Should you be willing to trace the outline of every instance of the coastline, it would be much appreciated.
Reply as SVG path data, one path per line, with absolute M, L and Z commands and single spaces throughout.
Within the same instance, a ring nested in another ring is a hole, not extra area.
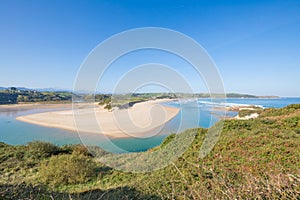
M 47 112 L 22 116 L 15 118 L 18 120 L 24 122 L 47 127 L 63 129 L 76 132 L 92 133 L 101 134 L 111 137 L 119 138 L 134 137 L 145 137 L 151 135 L 162 127 L 177 115 L 180 109 L 159 104 L 165 102 L 174 101 L 171 99 L 159 99 L 157 100 L 151 100 L 139 103 L 138 103 L 127 109 L 117 109 L 113 111 L 108 111 L 101 106 L 88 104 L 90 106 L 73 110 L 72 109 L 72 104 L 68 104 L 69 110 Z M 58 104 L 53 108 L 58 108 L 62 105 L 64 109 L 67 104 L 58 105 Z M 49 106 L 54 106 L 50 104 Z
M 50 108 L 48 109 L 54 108 L 52 109 L 61 108 L 68 108 L 72 109 L 72 103 L 43 103 L 37 102 L 39 103 L 28 103 L 10 104 L 0 105 L 0 111 L 7 111 L 20 110 L 37 109 Z

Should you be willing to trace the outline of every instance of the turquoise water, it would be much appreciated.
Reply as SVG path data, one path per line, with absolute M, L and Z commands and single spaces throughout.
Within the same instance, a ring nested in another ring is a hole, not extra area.
M 21 122 L 15 119 L 18 116 L 42 112 L 53 111 L 53 109 L 33 109 L 29 110 L 5 111 L 0 111 L 0 141 L 13 145 L 24 144 L 31 141 L 38 140 L 51 142 L 58 145 L 71 144 L 78 144 L 82 143 L 90 145 L 97 145 L 111 152 L 138 151 L 144 151 L 160 144 L 167 134 L 169 134 L 173 132 L 182 131 L 188 128 L 201 127 L 208 128 L 220 119 L 217 111 L 212 108 L 219 105 L 217 104 L 212 104 L 209 99 L 198 99 L 198 101 L 188 101 L 181 104 L 181 112 L 162 129 L 160 135 L 144 139 L 140 138 L 107 139 L 106 137 L 95 134 L 85 134 L 82 139 L 77 133 L 59 129 L 44 127 Z M 218 99 L 219 104 L 222 105 L 226 102 L 228 104 L 237 104 L 258 105 L 266 108 L 271 107 L 279 108 L 291 104 L 300 103 L 300 98 L 281 98 L 279 99 L 225 99 Z M 179 102 L 170 102 L 165 105 L 176 107 L 180 107 Z M 228 117 L 236 115 L 236 112 L 227 112 Z
M 256 105 L 261 106 L 265 108 L 281 108 L 291 104 L 296 104 L 300 103 L 300 98 L 283 98 L 265 99 L 259 99 L 253 98 L 248 99 L 234 98 L 230 98 L 226 99 L 226 101 L 223 99 L 217 100 L 221 102 L 226 102 L 230 105 L 231 104 L 237 104 Z M 200 99 L 197 101 L 202 102 L 209 102 L 209 100 L 205 99 Z

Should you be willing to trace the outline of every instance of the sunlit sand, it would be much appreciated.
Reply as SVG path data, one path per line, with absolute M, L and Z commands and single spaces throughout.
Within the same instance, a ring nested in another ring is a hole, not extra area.
M 74 131 L 78 131 L 81 133 L 93 133 L 104 134 L 113 137 L 148 137 L 157 134 L 164 125 L 178 114 L 179 110 L 178 108 L 170 107 L 159 104 L 170 100 L 162 99 L 160 100 L 153 100 L 136 104 L 128 109 L 114 109 L 113 111 L 109 111 L 97 105 L 73 110 L 49 112 L 18 117 L 17 119 L 21 121 L 34 124 L 48 127 L 59 128 Z

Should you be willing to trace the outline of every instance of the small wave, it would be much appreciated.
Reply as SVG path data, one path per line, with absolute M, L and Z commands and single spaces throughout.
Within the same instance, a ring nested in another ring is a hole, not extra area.
M 221 103 L 216 102 L 202 101 L 198 101 L 198 103 L 208 105 L 220 107 L 249 107 L 253 106 L 257 107 L 264 108 L 264 106 L 258 105 L 246 104 L 236 103 L 220 102 Z
M 205 101 L 201 100 L 190 99 L 186 99 L 182 100 L 177 100 L 169 102 L 166 102 L 162 104 L 169 105 L 176 105 L 185 104 L 189 104 L 193 102 L 199 105 L 195 106 L 192 107 L 199 107 L 197 108 L 204 107 L 239 107 L 254 107 L 265 108 L 265 107 L 261 105 L 247 104 L 239 103 L 221 102 Z

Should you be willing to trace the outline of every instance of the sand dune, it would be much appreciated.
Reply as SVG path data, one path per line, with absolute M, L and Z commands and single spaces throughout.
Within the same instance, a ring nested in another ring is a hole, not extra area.
M 170 100 L 153 100 L 136 104 L 132 107 L 128 109 L 116 109 L 113 111 L 108 111 L 99 106 L 91 106 L 78 109 L 41 113 L 18 117 L 17 119 L 21 121 L 48 127 L 60 128 L 69 130 L 89 133 L 98 133 L 113 137 L 148 137 L 157 134 L 164 124 L 170 120 L 178 114 L 179 110 L 178 108 L 170 107 L 159 104 L 159 103 Z

